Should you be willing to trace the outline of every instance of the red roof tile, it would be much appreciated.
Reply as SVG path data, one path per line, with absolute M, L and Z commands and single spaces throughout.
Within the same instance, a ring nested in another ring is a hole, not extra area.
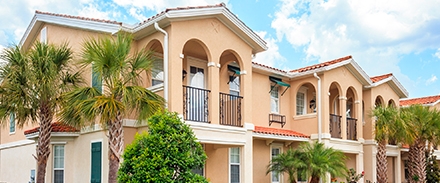
M 74 127 L 64 124 L 60 122 L 56 122 L 52 123 L 52 132 L 79 132 L 80 130 Z M 39 127 L 35 127 L 35 128 L 24 131 L 25 136 L 26 135 L 34 133 L 39 132 Z
M 440 95 L 435 95 L 437 96 L 429 96 L 425 97 L 417 98 L 410 99 L 400 100 L 400 106 L 406 106 L 416 104 L 431 104 L 436 102 L 440 100 Z
M 252 64 L 267 68 L 273 70 L 285 73 L 288 73 L 286 71 L 272 67 L 258 63 L 254 62 L 252 62 Z
M 305 67 L 289 71 L 292 72 L 304 72 L 320 68 L 331 65 L 347 60 L 351 59 L 353 57 L 350 55 L 348 56 L 347 56 L 333 60 L 317 64 L 310 66 Z
M 294 131 L 290 130 L 283 129 L 271 128 L 267 127 L 255 126 L 255 128 L 254 132 L 257 133 L 267 134 L 274 135 L 288 136 L 295 137 L 310 138 L 310 136 Z
M 375 83 L 382 80 L 390 77 L 394 75 L 391 73 L 382 75 L 378 76 L 375 76 L 370 78 L 373 83 Z
M 59 14 L 47 12 L 44 12 L 36 10 L 35 13 L 38 14 L 42 14 L 61 17 L 68 18 L 70 18 L 82 20 L 92 21 L 106 23 L 122 25 L 122 22 L 119 22 L 111 20 L 107 20 L 92 18 L 77 16 L 67 15 L 63 14 Z

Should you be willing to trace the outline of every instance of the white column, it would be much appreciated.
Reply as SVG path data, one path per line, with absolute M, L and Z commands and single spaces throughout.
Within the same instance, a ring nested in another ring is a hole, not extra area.
M 242 181 L 242 182 L 247 183 L 252 183 L 253 181 L 253 139 L 252 134 L 254 129 L 254 125 L 250 123 L 245 123 L 244 127 L 246 128 L 246 142 L 243 148 L 242 152 L 242 156 L 243 164 L 242 162 L 241 172 L 243 172 Z
M 363 172 L 364 170 L 365 172 L 364 168 L 364 164 L 363 159 L 364 161 L 363 152 L 364 151 L 360 152 L 356 155 L 356 170 L 357 174 L 359 174 Z M 357 182 L 364 182 L 364 178 L 362 178 Z

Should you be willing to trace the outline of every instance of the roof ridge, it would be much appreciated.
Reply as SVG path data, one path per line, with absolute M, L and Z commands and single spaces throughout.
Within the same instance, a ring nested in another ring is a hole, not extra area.
M 255 62 L 252 61 L 252 64 L 259 65 L 259 66 L 274 70 L 285 73 L 286 73 L 288 72 L 274 67 L 273 67 L 259 63 Z
M 436 97 L 440 98 L 440 94 L 438 95 L 434 95 L 421 97 L 413 98 L 403 99 L 399 101 L 406 101 L 420 99 L 432 98 Z
M 268 134 L 277 135 L 288 136 L 299 137 L 306 138 L 310 138 L 310 136 L 293 130 L 287 129 L 274 128 L 259 126 L 255 126 L 254 132 L 259 133 Z
M 388 74 L 384 74 L 376 76 L 370 77 L 371 81 L 374 83 L 378 82 L 379 81 L 383 80 L 392 76 L 393 76 L 393 73 L 386 73 Z
M 66 14 L 53 13 L 49 12 L 45 12 L 37 10 L 34 12 L 37 14 L 51 15 L 49 16 L 56 16 L 60 17 L 69 18 L 81 20 L 92 21 L 106 23 L 122 25 L 124 23 L 113 20 L 110 20 L 95 18 L 86 17 L 70 15 Z
M 343 57 L 328 61 L 325 62 L 312 65 L 300 68 L 289 71 L 290 72 L 303 72 L 316 69 L 327 66 L 335 64 L 349 59 L 352 59 L 352 56 L 350 55 Z

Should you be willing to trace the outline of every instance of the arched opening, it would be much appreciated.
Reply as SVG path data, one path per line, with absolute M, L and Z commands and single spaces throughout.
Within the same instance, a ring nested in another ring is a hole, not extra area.
M 303 83 L 296 91 L 295 105 L 294 103 L 295 109 L 295 113 L 298 117 L 298 115 L 303 115 L 312 113 L 316 113 L 316 101 L 317 103 L 316 94 L 316 90 L 314 86 L 310 83 Z
M 241 78 L 242 78 L 241 59 L 233 50 L 225 50 L 221 55 L 219 60 L 221 65 L 220 72 L 220 92 L 219 96 L 220 118 L 220 124 L 224 125 L 235 126 L 242 126 L 242 101 L 243 99 L 241 91 L 242 91 Z
M 388 102 L 388 106 L 391 107 L 397 107 L 393 99 L 390 99 Z
M 185 120 L 191 121 L 202 122 L 210 123 L 209 116 L 209 96 L 210 90 L 208 90 L 207 75 L 209 74 L 207 66 L 209 61 L 209 54 L 207 50 L 205 45 L 201 41 L 197 40 L 190 40 L 185 43 L 182 51 L 183 55 L 182 73 L 183 91 L 184 97 L 183 101 L 184 105 L 184 116 Z
M 333 138 L 342 138 L 341 133 L 341 123 L 342 119 L 340 105 L 340 101 L 341 91 L 340 86 L 338 83 L 334 82 L 330 85 L 329 90 L 329 99 L 330 123 L 329 127 L 331 136 Z
M 151 41 L 150 41 L 145 48 L 145 50 L 151 51 L 151 56 L 153 60 L 152 66 L 151 75 L 148 75 L 147 80 L 148 86 L 158 87 L 163 86 L 164 74 L 163 52 L 163 48 L 161 42 L 156 39 L 155 39 Z
M 346 95 L 347 99 L 346 104 L 346 114 L 347 136 L 347 140 L 357 140 L 357 117 L 355 101 L 357 100 L 357 97 L 355 89 L 353 87 L 349 87 L 347 90 Z
M 384 104 L 384 100 L 380 95 L 376 97 L 375 102 L 375 106 L 373 107 L 377 107 L 385 105 Z

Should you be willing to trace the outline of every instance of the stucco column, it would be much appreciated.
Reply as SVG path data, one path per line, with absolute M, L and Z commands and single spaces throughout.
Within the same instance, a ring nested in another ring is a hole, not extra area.
M 401 152 L 398 152 L 398 154 L 395 158 L 394 167 L 395 167 L 394 172 L 395 170 L 395 182 L 402 182 L 401 179 L 402 178 L 401 173 Z
M 364 151 L 360 152 L 356 155 L 356 171 L 358 174 L 363 172 L 364 170 L 364 161 L 363 152 Z M 357 182 L 364 182 L 364 178 L 362 178 Z
M 362 106 L 362 102 L 360 100 L 356 100 L 354 103 L 354 107 L 357 120 L 356 130 L 357 132 L 357 137 L 358 141 L 364 142 L 363 131 L 363 121 Z
M 219 72 L 220 64 L 219 64 L 215 62 L 208 62 L 208 88 L 211 92 L 209 98 L 209 120 L 210 120 L 212 124 L 219 124 L 219 83 L 220 81 L 219 76 Z
M 341 118 L 341 135 L 342 139 L 347 139 L 347 128 L 346 109 L 347 111 L 346 107 L 347 99 L 345 96 L 341 96 L 340 98 L 339 96 L 340 102 L 340 109 L 341 114 L 339 115 L 343 116 Z
M 241 171 L 242 173 L 243 171 L 243 178 L 242 178 L 244 183 L 252 183 L 253 181 L 253 139 L 252 134 L 254 129 L 254 125 L 249 123 L 245 123 L 244 126 L 246 129 L 246 142 L 243 149 L 243 156 L 242 160 L 243 160 Z
M 174 112 L 176 112 L 183 115 L 183 93 L 182 70 L 184 70 L 183 65 L 183 58 L 180 57 L 181 52 L 174 49 L 170 47 L 169 50 L 169 58 L 168 56 L 169 61 L 168 70 L 169 68 L 168 79 L 169 77 L 168 83 L 169 89 L 168 106 L 168 110 Z

